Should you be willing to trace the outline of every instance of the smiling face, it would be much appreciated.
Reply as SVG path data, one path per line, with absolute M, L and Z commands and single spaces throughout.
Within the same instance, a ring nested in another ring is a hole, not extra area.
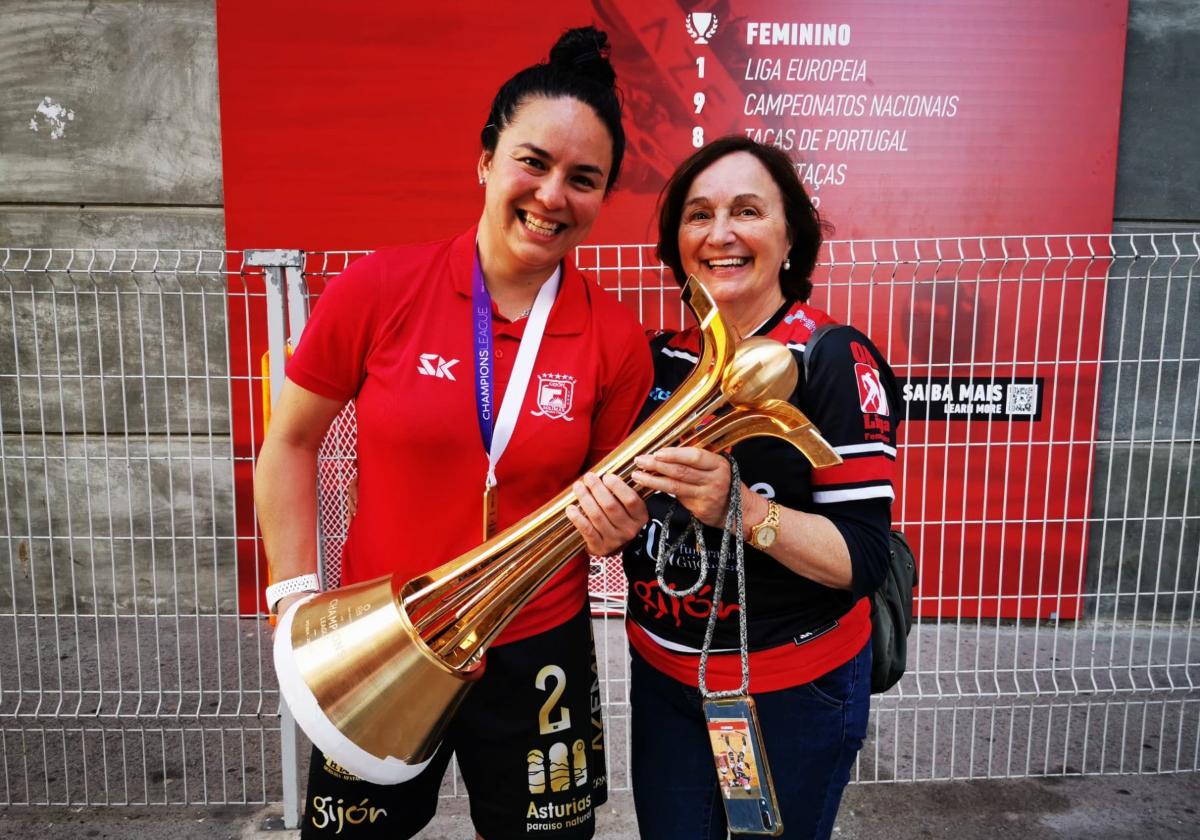
M 612 160 L 612 137 L 591 107 L 575 99 L 537 97 L 525 101 L 500 135 L 494 152 L 483 152 L 479 162 L 479 175 L 486 179 L 485 205 L 479 228 L 479 248 L 489 283 L 543 281 L 566 255 L 583 241 L 593 225 L 604 197 Z
M 743 332 L 754 328 L 773 313 L 784 301 L 779 280 L 780 268 L 787 257 L 790 244 L 782 194 L 766 168 L 749 152 L 735 152 L 722 157 L 698 174 L 687 192 L 679 225 L 678 240 L 681 262 L 686 274 L 694 275 L 703 283 L 719 306 Z

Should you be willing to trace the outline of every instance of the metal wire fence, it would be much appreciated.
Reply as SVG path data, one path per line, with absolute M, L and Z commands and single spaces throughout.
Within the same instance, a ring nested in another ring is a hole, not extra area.
M 1195 464 L 1200 366 L 1200 236 L 1158 235 L 975 238 L 830 243 L 815 277 L 814 303 L 869 332 L 889 357 L 906 390 L 897 522 L 914 540 L 922 568 L 908 674 L 893 691 L 875 698 L 870 739 L 855 772 L 859 782 L 1196 770 L 1200 765 L 1200 702 L 1196 602 L 1200 584 L 1200 474 Z M 258 594 L 265 583 L 247 481 L 263 424 L 264 378 L 278 372 L 286 338 L 300 336 L 308 306 L 357 253 L 246 258 L 242 253 L 126 250 L 9 250 L 0 256 L 0 804 L 263 803 L 294 797 L 299 760 L 286 749 Z M 675 285 L 645 245 L 581 247 L 576 261 L 651 327 L 677 327 L 684 319 Z M 627 674 L 621 621 L 597 619 L 613 788 L 628 788 Z M 333 575 L 345 526 L 344 487 L 353 474 L 353 417 L 348 412 L 327 441 L 321 465 L 322 550 Z M 594 561 L 592 589 L 598 613 L 625 609 L 619 563 Z
M 70 251 L 0 249 L 0 484 L 4 488 L 0 568 L 0 802 L 7 804 L 117 804 L 261 802 L 279 799 L 277 694 L 258 622 L 245 622 L 237 597 L 233 430 L 232 394 L 252 383 L 231 378 L 231 322 L 253 293 L 229 270 L 224 252 L 116 250 Z
M 830 243 L 814 278 L 814 303 L 869 333 L 890 359 L 905 390 L 907 425 L 901 428 L 901 487 L 894 519 L 915 540 L 921 571 L 908 673 L 894 690 L 873 699 L 871 737 L 854 771 L 858 782 L 1191 771 L 1200 767 L 1200 703 L 1196 600 L 1200 575 L 1200 470 L 1195 469 L 1200 359 L 1200 236 L 1187 234 L 964 238 Z M 684 320 L 675 284 L 646 245 L 587 248 L 578 263 L 649 323 L 675 327 Z M 610 602 L 625 592 L 618 567 L 594 568 L 593 586 Z M 622 709 L 619 690 L 609 708 Z

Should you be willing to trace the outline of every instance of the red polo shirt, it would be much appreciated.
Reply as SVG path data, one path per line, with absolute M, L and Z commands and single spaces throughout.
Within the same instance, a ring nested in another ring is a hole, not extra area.
M 343 552 L 343 581 L 349 584 L 397 572 L 409 577 L 421 574 L 481 544 L 482 500 L 487 461 L 477 419 L 471 289 L 475 228 L 451 240 L 379 251 L 354 263 L 324 291 L 287 368 L 287 376 L 300 387 L 331 399 L 357 401 L 359 501 Z M 505 529 L 558 493 L 625 438 L 650 387 L 652 368 L 643 330 L 629 310 L 588 281 L 567 262 L 511 440 L 497 468 L 499 527 Z M 573 616 L 586 602 L 587 568 L 581 556 L 570 562 L 515 618 L 498 640 L 515 641 L 551 628 Z M 507 321 L 493 309 L 494 405 L 498 414 L 527 320 Z

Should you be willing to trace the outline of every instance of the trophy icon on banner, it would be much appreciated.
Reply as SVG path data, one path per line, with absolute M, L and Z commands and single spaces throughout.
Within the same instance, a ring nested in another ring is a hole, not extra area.
M 697 45 L 708 44 L 711 37 L 716 34 L 718 23 L 717 15 L 710 13 L 692 12 L 685 15 L 685 23 L 688 34 Z

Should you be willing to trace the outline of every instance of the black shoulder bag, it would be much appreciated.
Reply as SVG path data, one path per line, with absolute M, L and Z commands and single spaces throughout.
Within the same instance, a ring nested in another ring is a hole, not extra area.
M 891 530 L 889 544 L 889 562 L 883 582 L 872 595 L 871 614 L 872 633 L 871 638 L 873 661 L 871 679 L 871 692 L 878 694 L 889 689 L 899 681 L 905 671 L 907 655 L 907 638 L 913 622 L 913 594 L 918 581 L 915 557 L 906 539 L 900 531 Z M 843 325 L 825 324 L 815 330 L 807 342 L 803 354 L 806 382 L 809 378 L 809 365 L 810 355 L 817 342 L 830 331 Z

